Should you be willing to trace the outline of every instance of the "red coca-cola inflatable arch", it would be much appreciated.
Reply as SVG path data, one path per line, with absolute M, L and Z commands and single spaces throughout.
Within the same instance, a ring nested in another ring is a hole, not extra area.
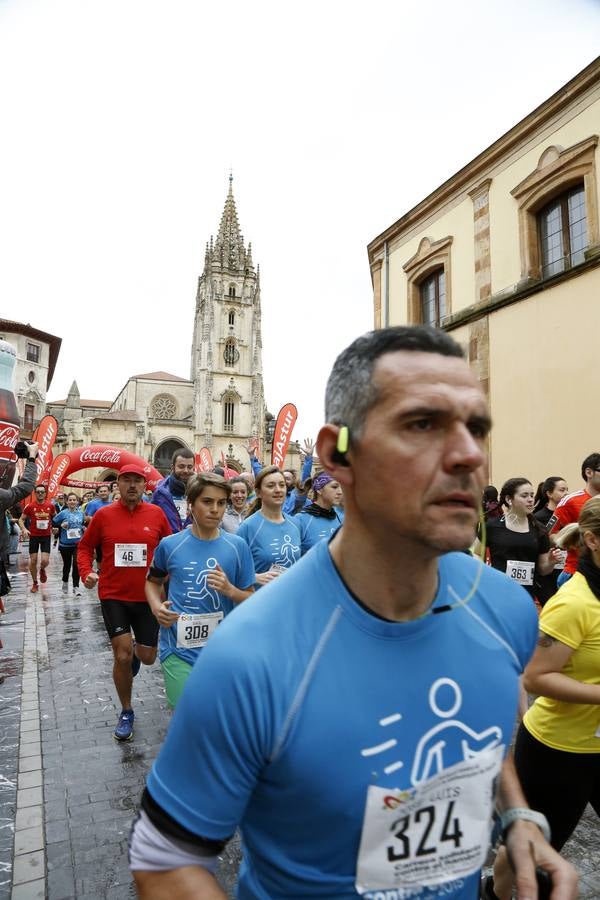
M 61 454 L 54 459 L 48 477 L 47 496 L 49 500 L 55 496 L 62 482 L 68 482 L 69 474 L 85 469 L 99 467 L 110 467 L 119 471 L 123 466 L 133 464 L 140 466 L 145 473 L 148 487 L 153 490 L 163 477 L 154 467 L 137 455 L 125 450 L 103 445 L 95 445 L 73 449 Z

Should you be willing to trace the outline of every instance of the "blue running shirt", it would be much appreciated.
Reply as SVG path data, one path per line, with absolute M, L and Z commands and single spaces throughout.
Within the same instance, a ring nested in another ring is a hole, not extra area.
M 208 838 L 224 839 L 240 825 L 245 847 L 237 894 L 243 900 L 271 900 L 275 898 L 357 898 L 356 876 L 368 791 L 382 789 L 393 807 L 404 802 L 412 791 L 457 764 L 468 767 L 475 758 L 506 753 L 511 740 L 517 705 L 519 675 L 534 651 L 537 634 L 537 614 L 530 598 L 520 586 L 490 567 L 484 567 L 476 593 L 467 605 L 409 622 L 388 622 L 373 615 L 355 601 L 338 574 L 323 540 L 282 578 L 267 585 L 258 597 L 251 597 L 219 627 L 192 672 L 174 714 L 165 742 L 148 778 L 148 790 L 158 805 L 189 831 Z M 393 859 L 400 859 L 407 848 L 448 848 L 460 857 L 464 823 L 452 812 L 456 786 L 435 793 L 436 817 L 410 818 L 410 831 L 400 810 L 389 842 Z M 421 900 L 471 900 L 478 895 L 478 871 L 429 887 L 360 890 L 367 900 L 398 900 L 409 897 Z M 452 553 L 439 560 L 439 588 L 433 606 L 451 605 L 468 594 L 481 564 L 464 553 Z M 486 842 L 493 798 L 491 788 L 480 793 L 486 810 L 478 819 Z
M 59 527 L 59 547 L 68 548 L 77 546 L 83 534 L 84 520 L 84 513 L 78 508 L 72 511 L 66 508 L 53 517 L 53 525 Z M 62 528 L 62 523 L 66 521 L 68 528 Z
M 336 511 L 336 517 L 331 519 L 311 515 L 305 512 L 300 512 L 293 518 L 300 531 L 301 539 L 301 552 L 303 556 L 315 544 L 324 539 L 330 539 L 343 522 L 343 517 Z
M 288 569 L 301 558 L 301 543 L 299 529 L 292 518 L 285 516 L 283 523 L 274 523 L 265 518 L 259 510 L 244 521 L 237 532 L 237 536 L 245 541 L 251 550 L 256 572 L 261 573 L 269 571 L 274 564 Z M 261 586 L 257 584 L 256 589 Z
M 254 585 L 255 575 L 251 554 L 246 544 L 234 535 L 221 532 L 218 538 L 208 541 L 197 538 L 188 527 L 182 531 L 164 538 L 160 542 L 153 557 L 152 568 L 169 575 L 168 590 L 168 599 L 172 602 L 171 611 L 188 615 L 221 613 L 223 617 L 229 614 L 236 604 L 207 583 L 207 576 L 218 565 L 222 568 L 232 585 L 245 591 Z M 190 648 L 178 646 L 177 623 L 168 628 L 160 627 L 159 656 L 161 662 L 172 653 L 192 665 L 195 663 L 202 647 Z

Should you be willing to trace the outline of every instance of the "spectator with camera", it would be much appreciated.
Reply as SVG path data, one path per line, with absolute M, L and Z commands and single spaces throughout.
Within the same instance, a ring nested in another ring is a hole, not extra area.
M 6 565 L 10 538 L 10 530 L 7 523 L 7 513 L 9 509 L 29 495 L 34 490 L 37 473 L 35 462 L 38 452 L 38 443 L 32 443 L 18 442 L 15 451 L 19 457 L 27 460 L 23 474 L 15 486 L 8 488 L 0 488 L 0 546 L 0 612 L 4 611 L 2 597 L 6 595 L 10 589 L 10 583 L 6 569 Z

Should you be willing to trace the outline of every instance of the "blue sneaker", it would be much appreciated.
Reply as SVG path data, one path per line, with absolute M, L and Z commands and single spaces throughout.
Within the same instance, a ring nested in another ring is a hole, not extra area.
M 141 661 L 140 660 L 135 653 L 136 643 L 137 642 L 133 641 L 133 653 L 131 666 L 132 672 L 132 676 L 135 677 L 138 673 L 140 669 L 141 665 Z
M 132 709 L 126 710 L 123 709 L 120 715 L 115 729 L 113 735 L 117 741 L 127 741 L 131 739 L 133 735 L 133 731 L 134 713 Z

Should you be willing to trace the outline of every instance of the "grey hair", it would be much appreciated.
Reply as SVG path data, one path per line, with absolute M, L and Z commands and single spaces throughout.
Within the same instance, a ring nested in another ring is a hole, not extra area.
M 426 352 L 465 359 L 461 346 L 444 332 L 426 325 L 391 327 L 369 332 L 359 337 L 337 357 L 327 383 L 325 397 L 325 421 L 337 425 L 347 425 L 353 438 L 360 436 L 367 414 L 377 401 L 378 392 L 373 380 L 373 370 L 378 359 L 384 354 L 397 351 Z

